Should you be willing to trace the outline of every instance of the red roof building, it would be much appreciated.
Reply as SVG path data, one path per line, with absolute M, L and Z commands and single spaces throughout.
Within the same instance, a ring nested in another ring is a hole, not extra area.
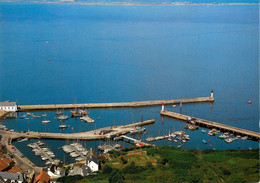
M 34 181 L 34 183 L 49 183 L 50 181 L 50 177 L 46 172 L 42 171 L 36 178 Z

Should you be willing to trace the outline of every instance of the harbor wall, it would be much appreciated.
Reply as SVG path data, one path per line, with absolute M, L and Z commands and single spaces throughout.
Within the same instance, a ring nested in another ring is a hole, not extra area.
M 162 105 L 163 102 L 166 105 L 174 104 L 187 103 L 191 103 L 210 102 L 214 102 L 214 97 L 200 97 L 196 98 L 192 98 L 176 99 L 160 100 L 142 101 L 129 102 L 109 103 L 99 103 L 79 104 L 59 104 L 39 105 L 19 105 L 17 109 L 21 112 L 25 111 L 44 110 L 52 110 L 65 109 L 84 108 L 88 108 L 86 109 L 93 108 L 118 108 L 137 107 L 142 107 L 151 106 Z
M 253 138 L 253 140 L 259 140 L 260 136 L 260 133 L 244 129 L 227 125 L 219 123 L 206 120 L 190 116 L 168 111 L 165 110 L 160 112 L 160 113 L 162 116 L 166 116 L 181 120 L 182 120 L 187 122 L 189 117 L 190 118 L 197 124 L 201 126 L 203 126 L 207 128 L 215 128 L 224 131 L 228 131 L 234 133 L 248 136 Z

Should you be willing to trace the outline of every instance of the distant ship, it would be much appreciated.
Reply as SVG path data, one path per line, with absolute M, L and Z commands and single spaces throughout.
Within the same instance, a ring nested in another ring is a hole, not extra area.
M 252 103 L 251 96 L 250 99 L 247 103 L 250 104 Z

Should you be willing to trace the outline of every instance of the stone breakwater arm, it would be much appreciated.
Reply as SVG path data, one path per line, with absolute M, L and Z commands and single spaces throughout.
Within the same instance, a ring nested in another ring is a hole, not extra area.
M 193 118 L 193 120 L 195 123 L 200 125 L 203 126 L 211 128 L 216 128 L 225 131 L 230 131 L 230 132 L 239 134 L 249 136 L 257 140 L 259 140 L 260 136 L 260 133 L 244 129 L 227 125 L 219 123 L 206 120 L 197 118 L 190 116 L 177 113 L 173 112 L 170 112 L 165 110 L 160 112 L 161 115 L 170 117 L 181 120 L 186 121 L 189 119 L 187 118 Z
M 162 100 L 140 101 L 130 102 L 108 103 L 99 103 L 79 104 L 59 104 L 39 105 L 19 105 L 18 107 L 19 111 L 24 111 L 43 110 L 50 110 L 65 109 L 84 108 L 114 108 L 133 107 L 138 107 L 153 106 L 160 105 L 163 103 L 166 105 L 172 104 L 187 103 L 191 103 L 210 102 L 214 102 L 214 97 L 199 97 L 197 98 L 174 99 Z
M 15 138 L 23 137 L 32 138 L 52 139 L 75 139 L 94 140 L 110 138 L 111 137 L 111 133 L 116 136 L 129 133 L 133 126 L 140 126 L 147 125 L 155 123 L 155 120 L 153 119 L 149 120 L 147 120 L 142 122 L 132 123 L 134 124 L 123 125 L 115 127 L 112 126 L 98 129 L 90 131 L 85 132 L 73 133 L 56 133 L 36 132 L 31 132 L 23 133 L 9 132 L 10 134 L 15 135 L 16 135 Z M 111 130 L 112 131 L 106 134 L 102 134 L 101 131 Z

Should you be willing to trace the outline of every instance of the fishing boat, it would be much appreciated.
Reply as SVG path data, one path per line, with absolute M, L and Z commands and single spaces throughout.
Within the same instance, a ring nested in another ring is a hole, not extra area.
M 177 107 L 177 105 L 172 105 L 173 108 Z
M 3 129 L 7 127 L 4 125 L 0 125 L 0 129 Z
M 58 110 L 54 113 L 57 115 L 62 115 L 63 113 L 63 111 L 60 111 Z
M 66 129 L 67 127 L 67 125 L 66 124 L 63 124 L 59 125 L 59 128 L 62 129 Z
M 234 139 L 232 138 L 227 138 L 225 139 L 226 143 L 230 143 L 234 141 Z
M 153 137 L 149 137 L 145 139 L 147 140 L 146 141 L 150 142 L 155 141 L 155 138 Z
M 21 142 L 28 141 L 28 138 L 25 138 L 18 141 L 20 143 Z
M 43 146 L 44 144 L 44 142 L 40 141 L 36 142 L 36 144 L 40 145 L 38 146 Z
M 60 115 L 56 118 L 59 120 L 66 120 L 70 117 L 67 115 Z
M 40 115 L 46 117 L 47 116 L 46 112 L 45 114 Z
M 164 136 L 159 136 L 155 137 L 155 140 L 161 140 L 165 138 Z M 168 140 L 170 139 L 169 137 Z
M 207 133 L 205 132 L 207 131 L 202 129 L 201 132 L 203 133 Z
M 119 144 L 115 144 L 113 147 L 117 149 L 121 148 L 123 146 Z
M 50 123 L 50 120 L 44 120 L 43 119 L 42 124 L 46 124 Z
M 23 116 L 20 116 L 20 119 L 22 119 L 26 117 L 28 115 L 24 114 Z
M 80 156 L 80 154 L 76 152 L 72 152 L 71 154 L 70 152 L 70 156 L 74 158 Z
M 202 140 L 203 143 L 206 144 L 207 144 L 207 141 L 206 140 Z
M 44 164 L 47 165 L 51 164 L 51 161 L 48 161 Z
M 80 117 L 80 120 L 85 121 L 89 123 L 94 123 L 94 119 L 90 118 L 87 114 L 86 116 Z
M 241 136 L 241 140 L 247 140 L 249 138 L 246 136 L 242 137 Z
M 250 96 L 250 100 L 246 103 L 251 104 L 252 104 L 252 101 Z
M 75 158 L 75 161 L 83 161 L 85 159 L 82 157 L 79 157 Z
M 217 137 L 221 139 L 227 139 L 225 138 L 229 137 L 223 134 L 222 134 L 219 136 Z
M 135 127 L 134 125 L 134 128 L 130 130 L 130 134 L 141 133 L 145 131 L 147 129 L 140 127 Z M 156 140 L 156 139 L 155 138 L 155 140 Z
M 87 115 L 87 112 L 84 110 L 77 110 L 75 107 L 75 110 L 71 111 L 70 110 L 72 117 L 81 117 Z
M 99 150 L 104 151 L 107 149 L 112 149 L 112 146 L 108 144 L 103 144 L 105 145 L 99 145 L 98 148 Z

